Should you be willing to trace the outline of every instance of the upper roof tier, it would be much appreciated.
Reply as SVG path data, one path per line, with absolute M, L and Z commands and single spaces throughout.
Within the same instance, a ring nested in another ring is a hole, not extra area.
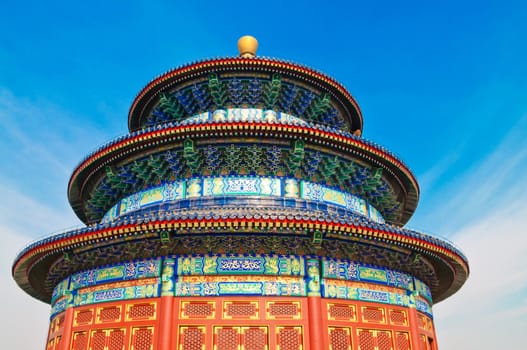
M 204 60 L 179 67 L 168 72 L 153 80 L 142 89 L 133 102 L 129 112 L 128 124 L 131 132 L 167 122 L 178 122 L 198 113 L 225 108 L 251 107 L 285 112 L 312 123 L 323 125 L 361 135 L 363 126 L 362 116 L 358 104 L 347 90 L 333 78 L 307 67 L 282 60 L 254 57 L 233 57 Z
M 419 196 L 419 189 L 416 179 L 407 166 L 385 149 L 361 138 L 363 123 L 360 109 L 351 94 L 337 81 L 313 69 L 285 61 L 256 57 L 257 40 L 247 35 L 238 41 L 240 57 L 213 59 L 192 63 L 170 71 L 153 80 L 142 89 L 132 104 L 128 117 L 130 134 L 103 146 L 83 160 L 75 170 L 68 185 L 68 197 L 73 208 L 80 219 L 86 223 L 98 222 L 120 200 L 149 188 L 184 178 L 204 176 L 247 175 L 277 176 L 301 179 L 350 193 L 363 199 L 377 210 L 391 224 L 404 225 L 415 211 Z M 223 148 L 230 145 L 251 158 L 231 166 Z M 276 167 L 266 167 L 268 156 L 256 157 L 253 152 L 278 154 Z M 291 148 L 291 139 L 306 145 L 300 158 Z M 192 155 L 186 153 L 185 141 L 193 144 Z

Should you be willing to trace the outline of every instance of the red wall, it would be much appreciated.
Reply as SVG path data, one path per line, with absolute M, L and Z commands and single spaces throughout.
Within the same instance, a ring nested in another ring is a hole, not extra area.
M 246 350 L 275 349 L 286 350 L 310 350 L 310 332 L 319 332 L 324 348 L 335 350 L 415 350 L 419 349 L 436 350 L 433 322 L 429 317 L 412 309 L 390 305 L 337 299 L 320 299 L 320 318 L 313 319 L 310 324 L 308 297 L 163 297 L 96 304 L 74 308 L 67 318 L 67 312 L 58 315 L 51 320 L 47 346 L 47 350 L 63 349 L 86 350 L 147 350 L 154 349 L 199 350 L 207 349 L 224 350 Z M 412 346 L 412 330 L 417 330 L 419 342 L 418 346 Z M 71 326 L 71 337 L 63 334 L 69 321 Z M 411 325 L 411 311 L 416 315 L 417 325 Z M 70 338 L 70 344 L 61 344 L 61 339 Z M 167 316 L 161 325 L 162 316 Z

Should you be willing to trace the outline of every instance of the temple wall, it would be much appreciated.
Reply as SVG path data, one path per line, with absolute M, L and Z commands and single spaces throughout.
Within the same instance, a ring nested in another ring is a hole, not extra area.
M 428 289 L 424 283 L 404 273 L 353 262 L 316 257 L 261 255 L 211 255 L 207 256 L 175 256 L 128 262 L 77 273 L 58 284 L 55 288 L 49 334 L 46 349 L 102 350 L 133 349 L 223 350 L 234 349 L 343 349 L 382 350 L 437 349 Z

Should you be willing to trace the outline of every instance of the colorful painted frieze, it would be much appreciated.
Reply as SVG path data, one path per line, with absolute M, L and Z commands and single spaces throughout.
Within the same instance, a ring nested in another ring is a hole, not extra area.
M 90 288 L 82 289 L 73 292 L 74 306 L 78 306 L 87 305 L 95 303 L 133 299 L 159 297 L 160 293 L 160 279 L 149 279 L 149 283 L 137 285 L 119 286 L 108 285 L 105 289 L 98 290 L 94 290 Z
M 418 298 L 415 301 L 415 306 L 417 310 L 428 315 L 428 316 L 433 317 L 432 310 L 432 306 L 428 303 L 425 301 Z
M 159 186 L 144 190 L 122 199 L 105 214 L 102 221 L 109 222 L 117 217 L 160 204 L 186 199 L 195 199 L 204 197 L 249 196 L 295 198 L 311 201 L 325 203 L 337 206 L 369 218 L 377 223 L 385 223 L 382 215 L 372 206 L 363 199 L 348 193 L 315 183 L 288 178 L 281 178 L 253 176 L 219 177 L 194 178 L 166 183 Z
M 51 301 L 53 305 L 57 299 L 65 295 L 66 291 L 70 290 L 69 289 L 69 284 L 70 278 L 67 278 L 57 284 L 53 291 Z
M 232 276 L 185 276 L 178 279 L 175 289 L 175 296 L 217 296 L 240 295 L 277 296 L 306 296 L 306 288 L 304 279 L 301 277 L 281 277 L 275 278 L 271 277 L 257 276 L 253 277 L 247 276 L 236 278 Z
M 228 109 L 220 109 L 209 112 L 202 113 L 189 117 L 180 123 L 185 124 L 212 122 L 218 123 L 225 122 L 266 122 L 271 123 L 276 122 L 289 123 L 297 125 L 308 125 L 307 122 L 299 118 L 286 113 L 278 112 L 271 110 L 266 110 L 254 108 L 230 108 Z
M 281 180 L 277 178 L 253 177 L 217 177 L 215 178 L 205 178 L 202 185 L 203 191 L 202 196 L 217 196 L 240 195 L 276 196 L 282 196 L 281 185 Z
M 431 292 L 428 286 L 417 278 L 414 278 L 415 291 L 419 293 L 419 295 L 427 300 L 431 303 L 433 302 Z
M 54 303 L 51 308 L 50 317 L 50 319 L 54 318 L 55 316 L 56 315 L 62 312 L 66 309 L 68 305 L 67 298 L 62 298 Z
M 217 256 L 182 256 L 177 258 L 177 273 L 179 276 L 188 275 L 268 275 L 291 276 L 301 276 L 305 275 L 304 258 L 295 256 L 274 256 L 262 255 L 258 256 L 230 255 L 221 255 Z
M 368 266 L 355 262 L 333 259 L 324 259 L 322 267 L 322 278 L 355 281 L 363 281 L 401 288 L 411 291 L 414 290 L 414 282 L 412 276 L 405 273 L 384 268 Z
M 159 277 L 161 273 L 161 258 L 154 259 L 149 259 L 134 261 L 96 269 L 80 272 L 72 275 L 70 279 L 70 289 L 74 290 L 103 283 L 154 277 Z
M 322 280 L 322 297 L 327 298 L 332 298 L 363 301 L 368 302 L 375 302 L 406 307 L 409 307 L 410 303 L 410 298 L 406 291 L 401 290 L 394 288 L 383 287 L 383 288 L 373 284 L 355 283 L 339 280 Z

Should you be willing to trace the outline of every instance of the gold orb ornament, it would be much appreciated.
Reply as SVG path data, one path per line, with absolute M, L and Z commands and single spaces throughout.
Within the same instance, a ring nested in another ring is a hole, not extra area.
M 258 47 L 258 41 L 253 36 L 247 35 L 242 37 L 238 40 L 238 49 L 241 57 L 247 58 L 251 58 L 256 56 L 256 51 Z

